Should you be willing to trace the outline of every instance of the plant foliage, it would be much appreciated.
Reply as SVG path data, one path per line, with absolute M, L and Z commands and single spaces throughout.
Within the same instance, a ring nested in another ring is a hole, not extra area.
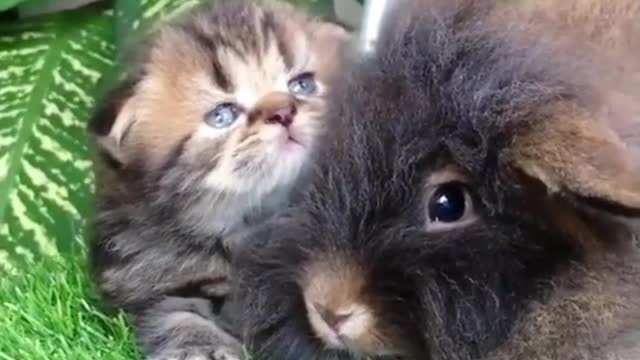
M 106 316 L 96 304 L 97 300 L 83 267 L 84 259 L 72 256 L 62 261 L 58 258 L 46 259 L 32 266 L 28 273 L 19 273 L 0 279 L 0 327 L 2 334 L 0 341 L 0 360 L 131 360 L 142 359 L 137 349 L 132 331 L 124 315 Z

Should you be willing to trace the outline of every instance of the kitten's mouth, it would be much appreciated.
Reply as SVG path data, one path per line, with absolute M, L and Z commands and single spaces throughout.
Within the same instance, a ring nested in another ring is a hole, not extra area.
M 285 130 L 286 136 L 285 144 L 290 145 L 304 147 L 304 143 L 300 140 L 300 136 L 295 133 L 291 128 L 289 128 Z
M 302 145 L 299 141 L 289 134 L 287 138 L 287 142 L 290 143 L 296 144 L 302 146 Z

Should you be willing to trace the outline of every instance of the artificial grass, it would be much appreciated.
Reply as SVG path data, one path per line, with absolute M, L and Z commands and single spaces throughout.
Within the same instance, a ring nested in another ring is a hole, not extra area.
M 28 271 L 0 278 L 0 360 L 131 360 L 142 359 L 136 348 L 133 335 L 123 315 L 106 316 L 99 309 L 97 298 L 92 290 L 84 262 L 77 256 L 60 260 L 43 260 L 28 267 Z

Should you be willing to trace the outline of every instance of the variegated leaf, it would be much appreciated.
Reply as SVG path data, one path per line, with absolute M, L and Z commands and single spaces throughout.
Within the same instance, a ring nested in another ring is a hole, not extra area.
M 0 11 L 2 11 L 13 8 L 15 6 L 27 0 L 0 0 Z
M 86 140 L 86 124 L 95 100 L 96 86 L 105 72 L 111 68 L 114 53 L 113 14 L 93 8 L 59 14 L 43 19 L 32 19 L 0 24 L 0 271 L 15 269 L 19 263 L 41 255 L 55 256 L 83 240 L 88 218 L 90 214 L 92 185 L 90 152 Z
M 18 6 L 18 10 L 21 16 L 25 17 L 28 16 L 33 16 L 58 12 L 66 10 L 76 9 L 89 4 L 98 2 L 102 0 L 27 0 Z
M 116 22 L 117 44 L 119 51 L 128 45 L 127 41 L 135 40 L 136 35 L 143 34 L 146 29 L 156 23 L 160 19 L 165 20 L 200 3 L 217 0 L 116 0 Z M 309 9 L 315 14 L 328 17 L 333 17 L 333 0 L 285 0 L 297 5 L 305 7 Z

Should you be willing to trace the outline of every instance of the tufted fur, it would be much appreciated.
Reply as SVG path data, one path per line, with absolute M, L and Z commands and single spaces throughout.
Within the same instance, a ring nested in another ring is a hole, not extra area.
M 301 204 L 257 230 L 236 261 L 241 272 L 238 297 L 244 306 L 244 336 L 260 359 L 322 359 L 383 358 L 469 360 L 606 360 L 636 360 L 640 346 L 640 258 L 634 242 L 638 235 L 634 225 L 640 215 L 640 168 L 637 101 L 640 97 L 635 79 L 640 67 L 636 50 L 616 45 L 636 42 L 640 33 L 638 8 L 634 0 L 553 0 L 537 2 L 539 6 L 522 6 L 523 2 L 427 0 L 398 7 L 389 17 L 376 54 L 353 65 L 351 75 L 336 87 L 327 118 L 336 136 L 321 150 L 320 168 Z M 440 178 L 460 180 L 469 187 L 478 218 L 475 222 L 434 233 L 426 230 L 427 187 Z M 311 302 L 335 309 L 355 305 L 365 309 L 356 320 L 363 327 L 337 349 L 314 319 Z
M 127 79 L 111 93 L 97 109 L 90 129 L 97 146 L 98 216 L 91 257 L 95 282 L 109 306 L 126 311 L 132 318 L 145 354 L 161 360 L 207 358 L 231 360 L 241 358 L 241 346 L 216 319 L 218 308 L 227 295 L 231 273 L 228 262 L 230 246 L 235 233 L 260 221 L 285 205 L 312 161 L 312 150 L 325 129 L 319 118 L 328 81 L 338 69 L 339 48 L 348 35 L 342 28 L 309 16 L 300 10 L 284 3 L 224 0 L 210 2 L 156 29 L 142 48 L 136 49 Z M 229 129 L 217 129 L 204 122 L 205 116 L 219 104 L 235 102 L 242 113 Z M 294 96 L 288 92 L 287 82 L 304 72 L 314 72 L 319 91 L 311 96 Z M 289 128 L 270 121 L 268 117 L 286 104 L 297 108 Z M 296 139 L 297 144 L 290 144 L 287 135 Z

